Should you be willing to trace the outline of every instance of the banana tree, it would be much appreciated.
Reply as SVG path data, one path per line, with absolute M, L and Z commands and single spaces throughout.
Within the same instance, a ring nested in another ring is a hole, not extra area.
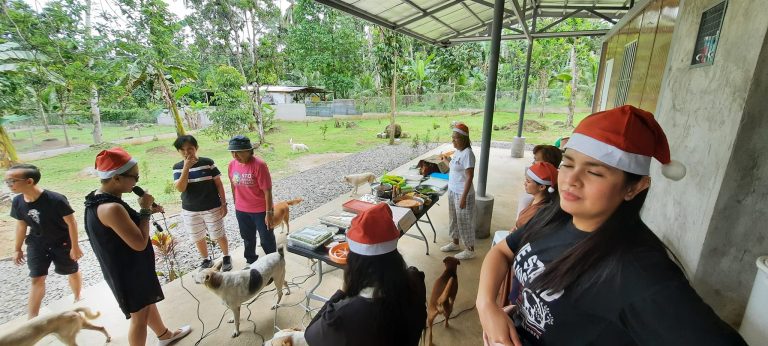
M 177 136 L 181 136 L 186 134 L 181 116 L 178 110 L 176 92 L 172 89 L 176 86 L 169 83 L 169 79 L 176 81 L 180 81 L 186 79 L 195 79 L 195 73 L 183 67 L 172 65 L 164 65 L 157 61 L 146 61 L 142 59 L 138 59 L 129 65 L 127 73 L 117 81 L 116 85 L 123 85 L 128 93 L 130 93 L 142 84 L 146 82 L 151 82 L 158 91 L 166 104 L 175 123 Z
M 419 52 L 414 59 L 411 60 L 411 64 L 405 67 L 407 77 L 414 88 L 418 96 L 418 100 L 421 101 L 421 98 L 425 91 L 425 87 L 430 86 L 432 70 L 431 61 L 436 57 L 434 53 L 424 58 L 424 52 Z
M 17 153 L 12 141 L 5 130 L 5 126 L 9 123 L 16 121 L 25 120 L 29 118 L 28 116 L 16 115 L 4 115 L 0 117 L 0 150 L 2 150 L 0 158 L 0 166 L 7 168 L 19 161 Z

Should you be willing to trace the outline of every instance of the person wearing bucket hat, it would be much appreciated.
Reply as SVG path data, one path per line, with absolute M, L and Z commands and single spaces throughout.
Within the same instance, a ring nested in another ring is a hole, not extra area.
M 310 345 L 418 345 L 427 316 L 426 307 L 426 289 L 424 281 L 424 273 L 413 267 L 406 268 L 406 264 L 397 249 L 397 244 L 400 234 L 393 221 L 390 207 L 384 202 L 361 213 L 353 219 L 347 234 L 350 249 L 344 274 L 343 289 L 337 291 L 321 309 L 306 328 L 305 338 Z
M 662 172 L 668 178 L 678 180 L 685 176 L 683 164 L 672 161 L 665 134 L 651 113 L 631 106 L 623 106 L 588 116 L 576 128 L 567 145 L 557 179 L 558 192 L 549 206 L 543 208 L 526 224 L 490 250 L 483 261 L 476 303 L 486 344 L 521 345 L 682 345 L 746 345 L 739 334 L 719 318 L 692 288 L 675 256 L 641 219 L 640 213 L 650 185 L 650 160 L 655 157 L 663 165 Z M 495 304 L 496 295 L 506 272 L 511 265 L 521 286 L 513 308 L 502 308 Z
M 244 257 L 249 265 L 257 260 L 258 256 L 256 252 L 257 236 L 261 239 L 261 245 L 266 255 L 277 250 L 275 235 L 273 231 L 272 217 L 273 211 L 272 180 L 267 164 L 260 158 L 254 155 L 254 150 L 249 138 L 239 134 L 230 139 L 228 148 L 233 158 L 228 167 L 228 171 L 234 203 L 236 216 L 241 236 L 244 242 Z
M 472 151 L 468 126 L 462 123 L 458 123 L 453 126 L 452 133 L 452 143 L 456 150 L 449 163 L 448 195 L 449 205 L 449 235 L 453 240 L 441 247 L 441 251 L 450 252 L 462 250 L 459 244 L 460 238 L 464 244 L 465 249 L 454 256 L 460 260 L 466 260 L 475 257 L 474 249 L 475 233 L 474 227 L 475 207 L 475 191 L 472 183 L 474 175 L 475 157 Z
M 154 203 L 153 195 L 146 193 L 137 199 L 141 208 L 138 213 L 122 199 L 122 194 L 130 193 L 139 180 L 139 172 L 137 161 L 121 148 L 113 148 L 99 152 L 95 161 L 95 170 L 101 181 L 101 187 L 85 196 L 85 228 L 91 245 L 100 265 L 105 280 L 112 291 L 120 308 L 130 323 L 127 342 L 131 345 L 142 345 L 146 343 L 148 326 L 159 338 L 158 345 L 164 346 L 189 334 L 192 328 L 188 325 L 172 331 L 166 327 L 155 304 L 165 298 L 156 273 L 155 257 L 150 235 L 150 218 L 153 213 L 162 212 L 163 208 Z

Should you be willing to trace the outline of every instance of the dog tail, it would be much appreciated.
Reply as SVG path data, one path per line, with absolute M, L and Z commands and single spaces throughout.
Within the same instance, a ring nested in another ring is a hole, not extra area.
M 294 199 L 286 201 L 286 203 L 290 206 L 292 206 L 300 203 L 303 202 L 303 198 L 299 197 Z
M 98 318 L 100 316 L 100 312 L 98 312 L 98 311 L 94 313 L 87 307 L 79 307 L 73 310 L 79 313 L 83 313 L 86 318 L 90 320 Z
M 455 277 L 450 277 L 437 301 L 436 307 L 439 313 L 443 313 L 444 312 L 443 305 L 446 301 L 448 301 L 450 293 L 450 289 L 454 284 Z

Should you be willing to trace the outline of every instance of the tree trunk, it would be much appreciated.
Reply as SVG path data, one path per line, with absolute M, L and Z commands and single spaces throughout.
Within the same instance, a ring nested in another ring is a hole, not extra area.
M 43 121 L 44 127 L 46 133 L 50 133 L 50 131 L 46 112 L 40 99 L 38 95 L 36 95 L 37 103 L 40 114 Z
M 70 141 L 67 130 L 67 126 L 65 118 L 65 112 L 63 108 L 60 114 L 60 118 L 62 122 L 63 125 L 62 126 L 65 139 L 65 143 L 66 147 L 70 147 Z
M 571 80 L 570 84 L 571 90 L 569 100 L 568 111 L 568 115 L 566 123 L 566 128 L 570 128 L 574 127 L 573 121 L 575 109 L 575 102 L 576 98 L 578 77 L 577 64 L 577 58 L 576 54 L 575 45 L 571 47 L 570 57 L 571 71 Z
M 8 168 L 12 165 L 18 163 L 19 159 L 16 151 L 12 141 L 8 135 L 4 127 L 0 124 L 0 147 L 1 145 L 5 155 L 2 156 L 2 162 L 0 162 L 3 168 Z
M 166 103 L 173 118 L 176 126 L 176 132 L 177 136 L 181 136 L 186 135 L 182 120 L 170 89 L 170 87 L 167 83 L 162 72 L 158 70 L 157 79 L 159 85 L 160 85 L 162 97 Z
M 102 143 L 102 131 L 99 104 L 98 106 L 99 98 L 98 88 L 95 83 L 90 83 L 91 94 L 90 103 L 93 128 L 92 135 L 94 144 L 98 144 Z M 86 0 L 85 34 L 87 52 L 91 54 L 91 16 L 92 0 Z M 94 62 L 94 58 L 90 58 L 88 64 L 88 69 L 92 70 Z
M 396 106 L 397 84 L 397 62 L 398 54 L 396 50 L 395 52 L 393 61 L 392 76 L 391 90 L 390 103 L 391 108 L 390 123 L 389 144 L 392 145 L 394 144 L 395 136 L 395 120 Z

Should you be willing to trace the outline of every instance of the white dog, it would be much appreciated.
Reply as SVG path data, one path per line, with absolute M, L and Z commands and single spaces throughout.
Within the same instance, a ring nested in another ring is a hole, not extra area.
M 4 335 L 0 336 L 0 346 L 32 346 L 48 334 L 55 333 L 61 342 L 69 346 L 76 346 L 76 336 L 81 329 L 86 329 L 99 331 L 103 333 L 106 337 L 107 342 L 111 341 L 111 337 L 104 327 L 91 324 L 88 320 L 94 319 L 99 317 L 100 313 L 92 313 L 90 309 L 86 307 L 80 307 L 75 309 L 48 315 L 36 317 L 26 322 L 18 328 Z
M 370 172 L 364 172 L 366 173 L 352 174 L 348 175 L 343 178 L 346 183 L 353 184 L 354 188 L 350 196 L 353 196 L 357 194 L 357 190 L 359 186 L 367 182 L 369 184 L 374 182 L 376 178 L 374 174 Z
M 222 264 L 218 263 L 215 267 L 203 270 L 197 273 L 195 277 L 195 283 L 202 284 L 222 299 L 223 303 L 233 312 L 233 317 L 229 322 L 234 322 L 234 331 L 231 337 L 236 337 L 240 334 L 239 327 L 240 323 L 239 319 L 241 305 L 254 297 L 265 287 L 273 281 L 277 292 L 277 302 L 271 309 L 276 309 L 282 298 L 282 287 L 288 288 L 287 294 L 291 294 L 285 279 L 285 261 L 283 248 L 279 248 L 277 252 L 263 256 L 250 265 L 248 269 L 240 271 L 218 272 Z
M 291 149 L 293 152 L 302 151 L 309 151 L 309 147 L 307 145 L 300 143 L 293 143 L 292 138 L 289 140 L 290 146 L 291 144 Z

